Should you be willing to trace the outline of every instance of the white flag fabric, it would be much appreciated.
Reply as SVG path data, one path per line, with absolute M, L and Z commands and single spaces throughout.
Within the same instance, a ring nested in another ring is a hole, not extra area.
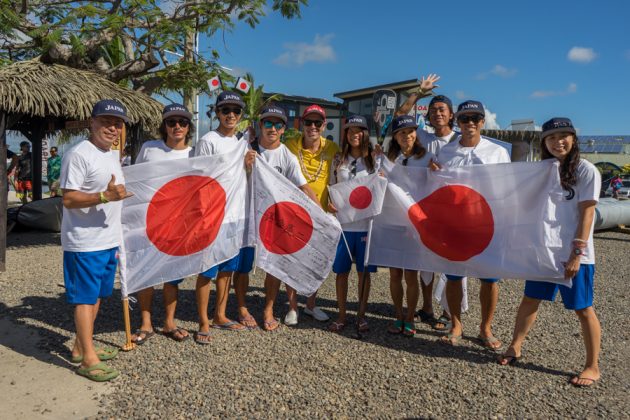
M 341 232 L 340 223 L 331 215 L 326 213 L 306 195 L 275 169 L 261 159 L 257 159 L 253 173 L 254 181 L 255 224 L 257 233 L 257 252 L 256 265 L 268 273 L 295 289 L 301 294 L 310 295 L 317 291 L 331 270 Z
M 387 185 L 387 179 L 375 173 L 371 175 L 352 179 L 348 181 L 329 186 L 329 193 L 333 203 L 337 209 L 337 217 L 340 223 L 348 223 L 363 220 L 380 214 Z
M 212 92 L 220 88 L 221 86 L 221 81 L 219 76 L 218 75 L 213 77 L 207 81 L 209 89 Z
M 241 146 L 229 154 L 145 163 L 123 168 L 127 190 L 134 192 L 133 196 L 124 200 L 122 214 L 123 238 L 120 259 L 122 290 L 123 296 L 151 286 L 202 272 L 237 255 L 243 244 L 246 221 L 246 202 L 247 186 L 243 158 L 247 145 L 242 141 Z
M 389 181 L 383 210 L 374 220 L 369 253 L 369 264 L 485 278 L 509 278 L 543 280 L 569 285 L 571 280 L 565 280 L 563 262 L 567 261 L 570 251 L 567 247 L 575 233 L 576 226 L 569 220 L 575 203 L 562 199 L 557 162 L 547 160 L 533 163 L 524 162 L 447 168 L 434 172 L 424 168 L 383 165 Z
M 246 79 L 242 77 L 239 77 L 234 87 L 238 90 L 244 93 L 246 93 L 250 90 L 251 86 L 251 82 L 250 82 Z

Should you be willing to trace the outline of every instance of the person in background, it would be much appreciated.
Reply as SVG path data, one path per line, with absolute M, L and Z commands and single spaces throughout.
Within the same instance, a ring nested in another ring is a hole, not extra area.
M 30 150 L 30 143 L 27 141 L 21 141 L 20 146 L 21 153 L 17 157 L 17 159 L 13 159 L 7 171 L 9 175 L 15 167 L 15 184 L 16 194 L 23 204 L 28 203 L 28 198 L 32 198 L 32 154 Z
M 59 181 L 61 168 L 61 158 L 58 154 L 58 149 L 54 146 L 50 148 L 50 156 L 47 160 L 47 176 L 48 186 L 50 193 L 50 197 L 55 197 L 60 195 L 59 185 Z

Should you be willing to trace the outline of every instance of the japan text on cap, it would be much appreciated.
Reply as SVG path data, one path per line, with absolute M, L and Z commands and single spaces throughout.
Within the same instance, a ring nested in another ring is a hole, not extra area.
M 541 138 L 543 139 L 547 136 L 554 133 L 559 132 L 566 132 L 574 134 L 577 134 L 572 122 L 569 118 L 560 117 L 556 117 L 547 121 L 542 125 L 542 129 Z
M 283 108 L 276 105 L 269 105 L 264 107 L 261 111 L 260 118 L 261 122 L 267 118 L 277 118 L 281 120 L 286 124 L 287 122 L 287 118 L 286 113 Z
M 108 116 L 112 116 L 117 117 L 122 119 L 126 122 L 130 121 L 127 115 L 127 111 L 123 104 L 115 100 L 109 99 L 99 101 L 95 104 L 92 110 L 91 117 Z
M 345 126 L 346 128 L 351 127 L 359 127 L 364 129 L 368 129 L 368 125 L 367 120 L 364 116 L 360 115 L 353 115 L 347 118 Z
M 417 128 L 418 126 L 414 117 L 407 115 L 403 115 L 395 118 L 392 123 L 392 134 L 400 130 L 407 128 Z
M 324 109 L 318 105 L 315 104 L 308 106 L 304 111 L 301 118 L 305 118 L 307 115 L 312 114 L 316 114 L 320 115 L 323 119 L 326 119 L 326 115 Z
M 485 112 L 483 104 L 481 102 L 473 100 L 469 100 L 464 102 L 459 105 L 456 114 L 457 116 L 465 114 L 476 114 L 485 117 Z
M 192 113 L 190 113 L 184 105 L 174 103 L 165 106 L 163 110 L 162 117 L 163 120 L 174 116 L 180 116 L 192 121 Z
M 224 91 L 218 95 L 215 106 L 218 108 L 228 104 L 236 105 L 244 109 L 245 104 L 242 99 L 240 95 L 234 92 L 228 91 Z

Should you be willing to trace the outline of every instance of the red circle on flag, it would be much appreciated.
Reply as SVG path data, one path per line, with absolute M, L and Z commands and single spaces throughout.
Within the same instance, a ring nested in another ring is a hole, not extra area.
M 218 86 L 219 82 L 217 79 L 212 80 L 212 86 Z
M 242 89 L 243 90 L 247 88 L 247 84 L 245 82 L 241 82 L 239 86 L 241 90 Z
M 372 202 L 372 194 L 368 187 L 363 186 L 359 186 L 352 191 L 349 197 L 349 202 L 351 206 L 357 209 L 362 210 L 370 206 Z
M 207 247 L 216 239 L 224 217 L 226 201 L 226 194 L 221 185 L 214 178 L 201 176 L 184 176 L 172 180 L 162 186 L 153 196 L 148 206 L 146 218 L 146 232 L 149 239 L 160 251 L 168 255 L 181 256 L 193 254 Z
M 410 207 L 408 211 L 408 217 L 418 232 L 424 245 L 438 255 L 451 261 L 465 261 L 482 252 L 486 249 L 492 239 L 494 231 L 494 223 L 492 210 L 483 196 L 469 187 L 458 185 L 453 185 L 440 188 Z
M 292 202 L 279 202 L 269 207 L 264 213 L 261 219 L 259 228 L 261 240 L 266 249 L 270 252 L 281 255 L 294 253 L 302 249 L 310 241 L 313 231 L 313 225 L 311 217 L 305 209 L 297 204 Z

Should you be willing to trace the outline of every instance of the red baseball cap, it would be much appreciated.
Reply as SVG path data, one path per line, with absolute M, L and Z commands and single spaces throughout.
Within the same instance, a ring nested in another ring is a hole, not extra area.
M 307 115 L 312 114 L 317 114 L 321 116 L 324 120 L 326 119 L 326 115 L 324 109 L 318 105 L 315 104 L 308 106 L 304 111 L 301 118 L 305 118 Z

